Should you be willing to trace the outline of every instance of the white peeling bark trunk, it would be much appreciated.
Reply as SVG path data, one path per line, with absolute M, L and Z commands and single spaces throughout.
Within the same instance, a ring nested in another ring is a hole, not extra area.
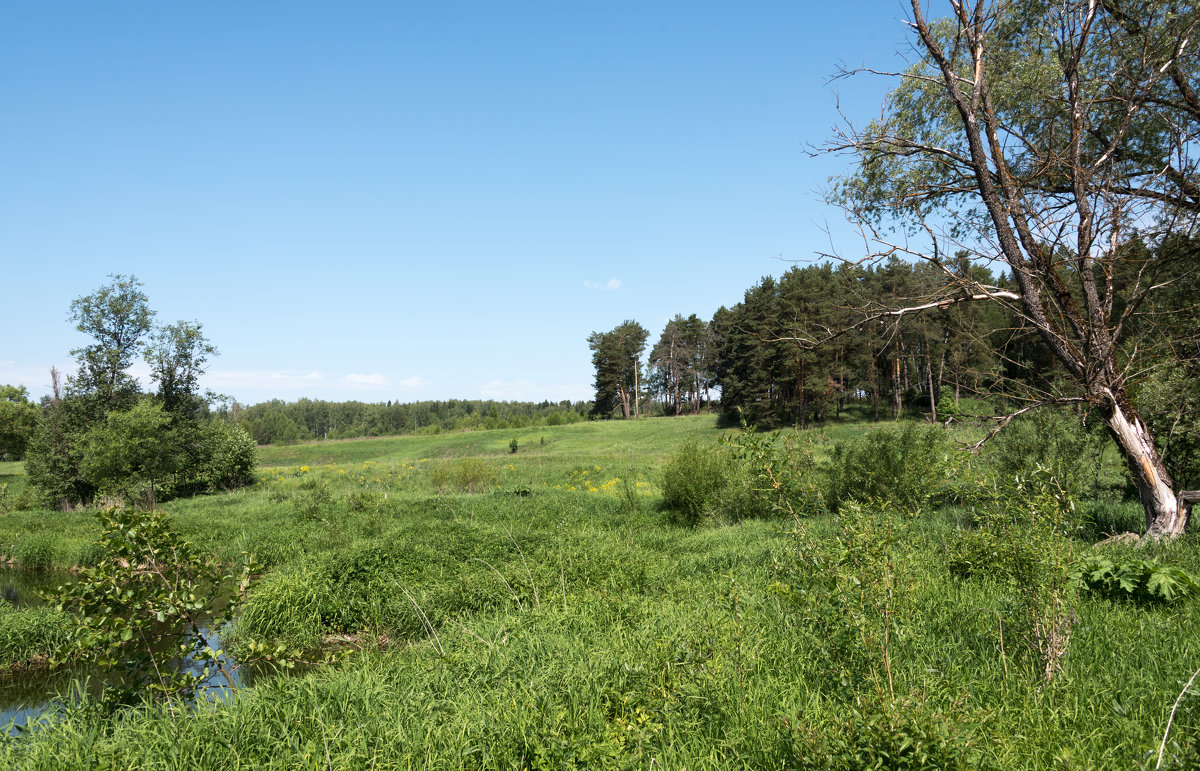
M 1170 478 L 1153 443 L 1152 437 L 1140 417 L 1128 403 L 1123 407 L 1120 399 L 1110 392 L 1103 413 L 1105 421 L 1127 462 L 1128 467 L 1136 485 L 1145 511 L 1147 536 L 1158 538 L 1182 535 L 1187 525 L 1187 509 L 1180 506 Z

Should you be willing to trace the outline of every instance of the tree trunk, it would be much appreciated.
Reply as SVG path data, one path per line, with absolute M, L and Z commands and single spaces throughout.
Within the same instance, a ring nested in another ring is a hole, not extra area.
M 934 384 L 929 353 L 927 350 L 926 364 L 928 385 L 929 391 L 929 398 L 931 413 L 931 419 L 933 423 L 937 423 L 938 419 L 937 412 L 937 398 L 935 393 Z
M 897 358 L 893 360 L 892 373 L 892 415 L 893 419 L 898 419 L 903 409 L 901 383 L 901 362 L 898 353 Z
M 635 418 L 640 418 L 640 392 L 639 377 L 640 364 L 635 361 L 634 380 L 634 384 L 633 401 Z
M 1179 536 L 1185 531 L 1190 507 L 1181 507 L 1172 486 L 1172 481 L 1154 445 L 1150 433 L 1122 390 L 1115 393 L 1107 388 L 1104 402 L 1100 408 L 1101 415 L 1124 457 L 1131 475 L 1137 487 L 1146 518 L 1146 535 L 1154 538 Z

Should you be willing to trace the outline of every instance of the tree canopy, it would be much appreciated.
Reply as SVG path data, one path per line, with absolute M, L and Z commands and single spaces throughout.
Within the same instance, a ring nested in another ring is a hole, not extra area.
M 199 393 L 199 377 L 215 349 L 206 339 L 198 322 L 181 322 L 155 329 L 148 300 L 135 276 L 114 275 L 110 284 L 72 302 L 70 317 L 77 329 L 90 335 L 93 342 L 73 351 L 78 371 L 68 379 L 65 393 L 60 392 L 56 370 L 54 395 L 45 401 L 27 447 L 26 470 L 31 484 L 46 504 L 65 506 L 88 502 L 100 494 L 154 507 L 157 501 L 175 494 L 238 486 L 251 480 L 256 460 L 253 440 L 242 430 L 211 419 L 207 398 Z M 138 381 L 129 371 L 139 352 L 149 365 L 157 391 L 143 395 Z
M 593 364 L 596 370 L 595 381 L 596 397 L 592 414 L 607 416 L 619 407 L 625 419 L 637 415 L 640 411 L 641 356 L 650 333 L 637 322 L 628 320 L 607 332 L 593 332 L 588 339 L 589 348 L 593 351 Z
M 1195 38 L 1200 18 L 1189 4 L 1151 0 L 1136 2 L 953 2 L 951 18 L 928 21 L 921 2 L 911 0 L 912 27 L 918 60 L 902 73 L 885 104 L 883 117 L 860 131 L 849 126 L 834 139 L 829 149 L 853 154 L 857 168 L 834 187 L 833 197 L 863 229 L 877 257 L 902 254 L 928 262 L 944 279 L 923 298 L 906 298 L 913 309 L 984 300 L 996 303 L 1034 330 L 1067 376 L 1022 409 L 1048 404 L 1079 403 L 1100 415 L 1124 455 L 1147 513 L 1147 532 L 1173 536 L 1185 528 L 1170 477 L 1152 435 L 1130 397 L 1136 382 L 1157 353 L 1177 349 L 1179 340 L 1148 338 L 1149 325 L 1136 323 L 1152 296 L 1197 268 L 1194 240 L 1182 251 L 1164 248 L 1167 238 L 1195 236 L 1200 204 L 1195 153 L 1200 111 L 1195 92 L 1198 66 Z M 965 269 L 972 262 L 1004 266 L 1013 284 L 1004 288 Z

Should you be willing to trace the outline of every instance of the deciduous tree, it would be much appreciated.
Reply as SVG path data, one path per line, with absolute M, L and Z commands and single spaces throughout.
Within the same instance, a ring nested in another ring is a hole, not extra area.
M 1185 527 L 1170 476 L 1149 429 L 1130 398 L 1142 361 L 1133 337 L 1134 317 L 1177 271 L 1161 249 L 1137 253 L 1130 247 L 1138 238 L 1160 241 L 1169 233 L 1194 233 L 1200 211 L 1196 162 L 1200 101 L 1196 100 L 1199 18 L 1192 4 L 1158 0 L 1007 3 L 953 0 L 948 19 L 928 20 L 920 0 L 910 0 L 916 63 L 898 74 L 881 119 L 860 130 L 848 127 L 829 147 L 854 154 L 858 167 L 834 189 L 834 197 L 863 228 L 877 256 L 905 254 L 929 262 L 945 280 L 935 292 L 891 314 L 981 300 L 996 302 L 1038 335 L 1063 373 L 1050 391 L 1026 405 L 1080 403 L 1101 417 L 1124 456 L 1146 512 L 1146 531 L 1153 536 L 1178 535 Z M 1011 288 L 984 282 L 950 258 L 961 252 L 978 261 L 1003 265 L 1012 278 Z

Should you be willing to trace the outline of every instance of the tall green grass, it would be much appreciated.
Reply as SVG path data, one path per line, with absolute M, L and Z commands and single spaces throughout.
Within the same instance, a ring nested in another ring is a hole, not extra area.
M 231 700 L 172 715 L 148 706 L 112 720 L 94 713 L 86 702 L 65 706 L 61 719 L 26 736 L 0 741 L 0 767 L 243 768 L 752 768 L 897 767 L 922 756 L 926 767 L 1111 768 L 1151 766 L 1175 698 L 1200 661 L 1200 605 L 1193 598 L 1159 606 L 1083 593 L 1072 609 L 1071 640 L 1056 678 L 1046 683 L 1039 661 L 1019 637 L 1019 608 L 1010 589 L 986 574 L 965 576 L 951 572 L 952 544 L 979 525 L 965 498 L 941 509 L 920 495 L 923 507 L 859 508 L 862 519 L 815 514 L 802 521 L 717 517 L 683 528 L 661 507 L 663 472 L 676 449 L 690 441 L 714 445 L 720 432 L 711 418 L 579 424 L 520 432 L 482 432 L 267 448 L 256 486 L 228 494 L 175 501 L 167 507 L 180 535 L 229 560 L 248 548 L 266 565 L 230 641 L 271 638 L 305 649 L 333 645 L 354 650 L 342 663 L 287 677 L 259 679 Z M 70 563 L 94 536 L 87 513 L 20 512 L 0 519 L 0 542 L 9 553 L 31 532 L 54 540 L 54 564 Z M 1089 551 L 1100 530 L 1136 515 L 1136 504 L 1111 498 L 1083 504 L 1075 549 Z M 853 587 L 860 577 L 895 592 L 887 627 L 893 701 L 870 676 L 884 628 L 871 596 Z M 1200 733 L 1200 702 L 1184 697 L 1168 743 L 1168 762 L 1186 762 Z M 1192 536 L 1137 552 L 1200 574 L 1200 542 Z M 848 649 L 821 631 L 840 613 L 867 644 L 865 665 L 841 666 Z M 835 444 L 864 436 L 870 426 L 838 425 L 808 433 L 816 459 L 828 463 Z M 489 482 L 479 487 L 437 483 L 435 470 L 467 459 Z M 822 564 L 837 574 L 842 599 L 832 605 L 803 577 Z M 890 516 L 905 518 L 886 543 L 887 561 L 856 560 L 857 548 L 869 548 Z M 891 564 L 888 582 L 861 570 Z M 516 434 L 521 452 L 507 451 Z

